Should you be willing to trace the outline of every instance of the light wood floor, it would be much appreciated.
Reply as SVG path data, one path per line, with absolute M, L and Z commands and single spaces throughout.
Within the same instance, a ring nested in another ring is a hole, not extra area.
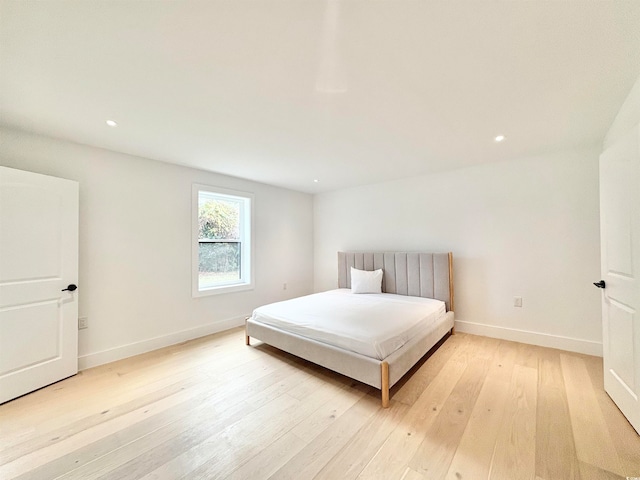
M 599 358 L 464 334 L 450 337 L 391 391 L 391 408 L 381 410 L 378 391 L 264 345 L 244 346 L 243 330 L 237 329 L 82 372 L 77 376 L 0 406 L 0 479 L 143 479 L 213 478 L 236 479 L 440 479 L 606 479 L 640 475 L 640 439 L 602 389 L 602 364 Z

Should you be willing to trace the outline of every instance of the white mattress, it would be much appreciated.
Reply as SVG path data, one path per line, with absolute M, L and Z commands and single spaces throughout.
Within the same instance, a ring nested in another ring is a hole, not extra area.
M 445 302 L 433 299 L 383 293 L 379 294 L 352 294 L 350 289 L 338 289 L 297 298 L 260 307 L 253 311 L 253 320 L 293 333 L 373 358 L 382 360 L 401 347 L 413 337 L 430 332 L 446 314 Z

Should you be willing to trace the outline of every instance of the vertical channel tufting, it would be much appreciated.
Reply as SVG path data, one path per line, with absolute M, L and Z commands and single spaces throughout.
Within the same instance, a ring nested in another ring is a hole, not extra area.
M 375 270 L 374 265 L 374 254 L 370 252 L 368 252 L 363 254 L 364 258 L 364 270 L 371 271 Z
M 364 254 L 362 253 L 354 253 L 354 268 L 358 269 L 359 270 L 364 270 Z
M 402 295 L 408 295 L 408 284 L 407 261 L 407 254 L 399 252 L 395 254 L 396 282 L 396 293 Z
M 386 293 L 396 293 L 396 281 L 395 258 L 395 253 L 384 253 L 384 272 L 383 276 L 386 276 Z
M 434 279 L 434 293 L 433 298 L 446 302 L 447 310 L 450 310 L 449 281 L 448 254 L 433 254 L 435 278 Z
M 420 254 L 420 284 L 421 286 L 420 297 L 433 298 L 433 263 L 432 254 Z
M 338 252 L 338 288 L 348 288 L 347 278 L 346 265 L 346 256 L 345 252 Z
M 408 295 L 413 296 L 420 296 L 420 273 L 419 254 L 415 253 L 407 253 L 407 273 Z
M 373 262 L 374 270 L 382 269 L 383 271 L 382 288 L 382 292 L 386 292 L 386 281 L 384 273 L 384 254 L 382 253 L 374 253 L 373 256 Z
M 354 267 L 354 253 L 350 252 L 347 252 L 346 259 L 347 282 L 347 287 L 345 288 L 351 288 L 351 275 L 350 273 L 351 267 Z
M 431 259 L 433 260 L 431 264 L 431 285 L 433 285 L 433 293 L 431 294 L 431 298 L 436 298 L 436 257 L 435 255 L 431 255 Z

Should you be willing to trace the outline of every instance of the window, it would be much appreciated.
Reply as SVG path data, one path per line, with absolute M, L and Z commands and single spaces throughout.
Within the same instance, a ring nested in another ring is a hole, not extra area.
M 194 185 L 192 209 L 193 247 L 192 257 L 193 269 L 192 289 L 195 296 L 246 290 L 253 288 L 252 273 L 252 214 L 253 194 L 239 192 L 201 185 Z

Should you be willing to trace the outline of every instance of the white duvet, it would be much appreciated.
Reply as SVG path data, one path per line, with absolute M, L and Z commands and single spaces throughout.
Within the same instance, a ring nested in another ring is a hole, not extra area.
M 374 358 L 382 360 L 401 347 L 414 336 L 429 332 L 446 313 L 445 303 L 440 300 L 383 293 L 379 294 L 352 294 L 350 289 L 338 289 L 297 298 L 260 307 L 253 311 L 253 320 L 305 337 Z

